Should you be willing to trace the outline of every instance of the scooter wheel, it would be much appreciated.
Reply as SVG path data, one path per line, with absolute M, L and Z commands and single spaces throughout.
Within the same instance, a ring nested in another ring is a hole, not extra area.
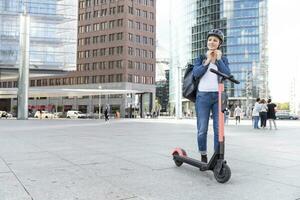
M 175 165 L 178 167 L 179 167 L 184 163 L 181 161 L 176 160 L 176 158 L 174 158 Z M 174 155 L 180 155 L 178 153 L 174 153 Z
M 216 166 L 213 171 L 214 173 L 215 179 L 220 183 L 224 183 L 228 181 L 230 179 L 231 175 L 231 171 L 228 165 L 224 163 L 222 166 L 221 171 L 220 169 L 219 173 Z

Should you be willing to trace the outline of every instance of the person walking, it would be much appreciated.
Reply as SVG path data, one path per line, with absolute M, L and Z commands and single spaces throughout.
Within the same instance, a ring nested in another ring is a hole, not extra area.
M 218 76 L 210 71 L 209 69 L 214 69 L 219 71 L 225 74 L 230 75 L 230 70 L 228 66 L 228 61 L 226 57 L 222 55 L 220 47 L 224 40 L 224 36 L 223 32 L 217 29 L 212 29 L 214 30 L 209 31 L 207 37 L 207 49 L 206 55 L 202 55 L 196 58 L 194 65 L 193 71 L 193 75 L 195 79 L 199 79 L 198 89 L 197 92 L 195 105 L 197 118 L 197 135 L 198 149 L 201 155 L 201 161 L 207 163 L 207 136 L 210 113 L 212 111 L 213 124 L 214 136 L 214 149 L 216 152 L 219 148 L 218 134 L 219 130 L 218 117 Z
M 259 117 L 260 119 L 259 115 L 260 109 L 261 107 L 259 103 L 260 102 L 260 98 L 257 98 L 252 112 L 252 116 L 254 121 L 253 126 L 254 124 L 254 129 L 259 129 L 258 125 L 259 121 Z
M 104 113 L 106 123 L 108 120 L 109 122 L 109 114 L 108 107 L 106 107 Z
M 230 113 L 230 111 L 227 107 L 224 112 L 224 122 L 227 126 L 228 125 Z
M 242 109 L 238 106 L 237 106 L 234 111 L 234 113 L 236 121 L 236 126 L 239 122 L 240 125 L 240 121 L 242 113 Z
M 267 114 L 267 118 L 269 122 L 269 129 L 272 130 L 272 122 L 276 131 L 277 130 L 276 121 L 275 123 L 276 118 L 276 114 L 275 116 L 276 111 L 275 109 L 277 105 L 271 102 L 273 101 L 270 99 L 268 99 L 268 101 L 267 108 L 268 106 Z
M 260 102 L 261 106 L 260 113 L 261 122 L 261 126 L 264 130 L 266 128 L 267 114 L 268 108 L 265 100 L 263 99 L 262 98 Z

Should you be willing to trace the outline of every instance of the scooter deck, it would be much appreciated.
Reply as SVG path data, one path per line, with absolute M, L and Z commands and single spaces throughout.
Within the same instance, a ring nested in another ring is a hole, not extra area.
M 179 161 L 184 162 L 182 163 L 186 163 L 195 167 L 200 168 L 198 169 L 205 171 L 203 170 L 208 170 L 208 164 L 200 161 L 193 158 L 187 157 L 188 156 L 173 155 L 173 159 Z

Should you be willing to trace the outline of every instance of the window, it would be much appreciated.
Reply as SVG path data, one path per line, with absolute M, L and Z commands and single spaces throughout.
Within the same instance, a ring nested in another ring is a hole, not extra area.
M 116 63 L 116 68 L 121 69 L 123 64 L 121 63 L 123 63 L 122 60 L 117 60 Z
M 105 56 L 106 54 L 106 49 L 105 48 L 101 48 L 100 51 L 100 56 Z
M 133 34 L 132 33 L 128 33 L 128 40 L 133 42 Z
M 114 38 L 115 34 L 109 34 L 109 41 L 114 41 L 115 37 Z
M 143 23 L 143 31 L 147 31 L 147 24 Z
M 142 63 L 142 69 L 143 71 L 147 71 L 147 64 L 146 63 Z
M 122 40 L 123 38 L 123 33 L 121 32 L 116 34 L 116 39 L 118 40 Z
M 136 22 L 136 29 L 141 30 L 141 23 L 140 22 Z
M 143 11 L 143 17 L 146 18 L 147 18 L 148 14 L 147 11 Z
M 141 56 L 141 52 L 139 48 L 136 48 L 136 56 L 139 57 Z
M 128 82 L 132 82 L 133 80 L 133 75 L 129 74 L 128 75 Z
M 86 12 L 85 15 L 85 19 L 87 20 L 91 19 L 91 12 Z
M 114 82 L 114 75 L 108 75 L 108 82 Z
M 101 75 L 97 76 L 98 80 L 99 83 L 105 83 L 105 75 Z
M 99 31 L 100 29 L 100 24 L 98 23 L 94 24 L 93 25 L 93 31 Z
M 131 69 L 133 68 L 133 61 L 130 61 L 129 59 L 128 64 L 128 68 Z
M 134 28 L 133 21 L 132 20 L 128 20 L 128 28 Z
M 117 27 L 122 27 L 123 25 L 123 19 L 118 19 L 117 22 Z
M 114 55 L 114 53 L 115 47 L 110 47 L 109 50 L 109 55 Z
M 116 74 L 116 82 L 122 82 L 122 74 Z
M 91 32 L 92 30 L 92 26 L 90 25 L 86 25 L 85 28 L 85 32 Z
M 116 7 L 113 7 L 109 8 L 109 15 L 114 15 L 116 12 Z
M 101 37 L 97 36 L 94 36 L 93 39 L 93 44 L 95 44 L 99 43 L 99 38 Z
M 30 83 L 31 88 L 32 87 L 35 86 L 35 80 L 31 80 Z
M 141 63 L 140 62 L 136 62 L 135 64 L 135 68 L 136 70 L 140 70 Z
M 154 58 L 154 54 L 153 51 L 149 51 L 149 56 L 150 58 Z
M 102 43 L 106 42 L 106 35 L 101 35 L 100 38 L 100 43 Z
M 108 67 L 109 69 L 113 69 L 114 67 L 114 61 L 109 61 L 108 63 Z
M 117 47 L 116 48 L 116 52 L 119 56 L 120 55 L 123 53 L 123 46 L 119 46 Z
M 153 38 L 149 38 L 149 42 L 151 46 L 152 45 L 153 47 L 154 43 L 154 39 Z
M 145 36 L 143 36 L 143 44 L 147 44 L 147 37 Z
M 93 51 L 93 57 L 97 57 L 98 51 L 99 50 L 95 49 Z
M 100 15 L 102 16 L 106 16 L 107 14 L 107 9 L 101 9 L 101 11 Z
M 117 9 L 117 13 L 123 13 L 124 11 L 124 6 L 122 5 L 123 6 L 118 6 Z
M 140 35 L 136 35 L 136 43 L 140 43 Z
M 133 15 L 133 7 L 129 6 L 128 7 L 128 13 Z
M 154 13 L 152 12 L 148 13 L 150 14 L 150 19 L 154 20 Z
M 134 51 L 132 47 L 128 47 L 128 55 L 133 55 L 134 53 Z
M 139 83 L 139 76 L 138 75 L 134 75 L 134 83 Z
M 111 20 L 111 22 L 110 20 L 108 26 L 109 28 L 110 29 L 114 28 L 115 24 L 115 20 Z
M 154 69 L 154 65 L 153 64 L 149 64 L 148 66 L 150 71 L 152 71 L 153 73 Z
M 154 32 L 154 26 L 153 25 L 149 25 L 149 30 L 150 32 Z
M 107 29 L 108 24 L 107 26 L 108 23 L 106 22 L 102 22 L 100 25 L 100 30 L 104 30 Z
M 141 12 L 140 9 L 136 9 L 136 14 L 137 16 L 141 16 Z

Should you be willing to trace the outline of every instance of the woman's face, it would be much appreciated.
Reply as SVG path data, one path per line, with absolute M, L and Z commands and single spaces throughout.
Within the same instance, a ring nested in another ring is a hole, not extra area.
M 214 50 L 218 49 L 219 45 L 220 45 L 220 41 L 218 37 L 214 36 L 210 36 L 207 41 L 207 46 L 209 50 Z

